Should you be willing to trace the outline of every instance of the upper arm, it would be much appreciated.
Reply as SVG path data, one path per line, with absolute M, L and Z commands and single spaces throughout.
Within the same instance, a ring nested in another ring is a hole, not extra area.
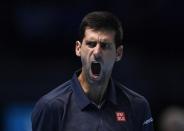
M 136 98 L 133 103 L 132 106 L 133 110 L 134 124 L 136 129 L 134 130 L 143 131 L 154 131 L 153 126 L 153 121 L 150 108 L 148 101 L 143 97 L 139 97 L 141 98 Z
M 145 100 L 144 105 L 144 113 L 142 127 L 143 125 L 143 131 L 153 131 L 154 130 L 153 127 L 153 119 L 151 114 L 151 110 L 148 102 L 146 101 L 148 100 Z
M 57 102 L 48 103 L 40 102 L 38 103 L 37 103 L 33 110 L 32 115 L 31 122 L 32 120 L 32 131 L 56 131 L 58 127 L 59 128 L 58 124 L 60 120 L 62 113 L 62 111 L 61 104 Z

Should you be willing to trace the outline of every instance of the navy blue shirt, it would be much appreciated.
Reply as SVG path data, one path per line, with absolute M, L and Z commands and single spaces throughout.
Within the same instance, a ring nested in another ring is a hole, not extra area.
M 75 73 L 72 79 L 66 82 L 53 90 L 41 98 L 36 104 L 33 110 L 32 115 L 32 131 L 153 131 L 153 121 L 150 110 L 149 105 L 146 99 L 142 96 L 129 89 L 117 82 L 111 79 L 108 86 L 103 102 L 99 105 L 96 105 L 88 99 L 83 90 L 79 82 L 77 77 L 77 73 Z

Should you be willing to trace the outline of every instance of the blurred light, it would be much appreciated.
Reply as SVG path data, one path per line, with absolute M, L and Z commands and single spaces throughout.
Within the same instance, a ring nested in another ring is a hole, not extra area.
M 6 108 L 5 107 L 4 120 L 4 128 L 5 130 L 3 131 L 29 131 L 33 130 L 31 128 L 31 113 L 33 106 L 28 104 L 24 105 L 26 104 L 15 104 L 11 105 Z

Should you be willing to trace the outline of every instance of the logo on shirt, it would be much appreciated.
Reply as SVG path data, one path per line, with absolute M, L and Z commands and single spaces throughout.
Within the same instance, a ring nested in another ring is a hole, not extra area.
M 116 120 L 119 122 L 126 122 L 126 117 L 124 112 L 116 112 Z
M 146 125 L 152 122 L 153 122 L 153 118 L 152 117 L 148 119 L 143 122 L 143 125 Z

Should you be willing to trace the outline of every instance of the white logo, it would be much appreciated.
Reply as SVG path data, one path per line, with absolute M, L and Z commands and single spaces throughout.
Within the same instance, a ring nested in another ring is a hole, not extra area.
M 143 125 L 146 125 L 152 122 L 153 122 L 153 118 L 152 117 L 148 119 L 143 122 Z

